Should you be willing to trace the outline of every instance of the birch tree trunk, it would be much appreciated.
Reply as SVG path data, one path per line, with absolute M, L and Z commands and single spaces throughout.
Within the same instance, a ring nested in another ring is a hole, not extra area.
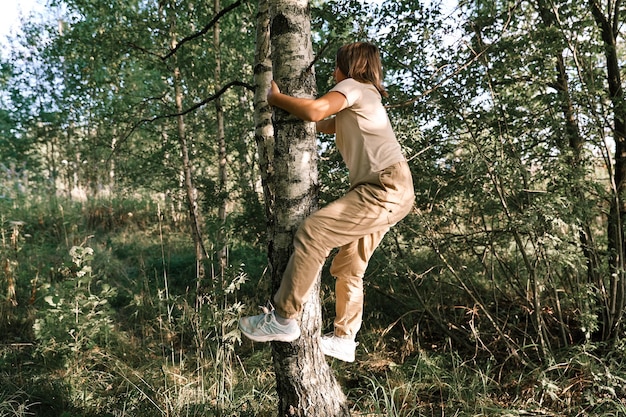
M 317 175 L 317 148 L 314 124 L 304 122 L 279 109 L 275 109 L 273 126 L 274 132 L 273 155 L 267 156 L 268 147 L 264 148 L 265 162 L 271 170 L 266 177 L 266 197 L 270 223 L 268 248 L 271 270 L 273 291 L 277 290 L 292 250 L 292 240 L 300 222 L 317 207 L 318 180 Z M 302 337 L 292 343 L 272 343 L 274 366 L 279 400 L 278 416 L 293 416 L 338 417 L 350 415 L 346 399 L 319 347 L 319 339 L 321 323 L 321 309 L 319 295 L 319 276 L 309 300 L 305 305 L 301 320 Z M 273 76 L 283 92 L 300 97 L 315 97 L 315 77 L 311 64 L 313 60 L 310 33 L 310 13 L 308 0 L 269 0 L 270 44 L 264 34 L 258 34 L 257 48 L 267 48 L 271 43 Z M 257 79 L 257 108 L 267 108 L 267 102 L 258 95 L 266 93 L 269 84 L 267 59 L 256 63 L 255 72 Z M 257 134 L 267 127 L 266 119 L 257 116 Z M 259 0 L 259 19 L 265 16 L 264 0 Z M 257 51 L 257 59 L 267 57 L 267 51 Z M 262 27 L 267 27 L 267 17 L 265 22 Z M 257 141 L 263 143 L 260 136 Z
M 259 0 L 257 10 L 255 59 L 254 76 L 255 91 L 254 98 L 255 120 L 255 140 L 257 147 L 260 173 L 265 200 L 266 217 L 268 221 L 268 236 L 271 236 L 273 212 L 273 205 L 274 193 L 271 183 L 273 176 L 273 160 L 274 143 L 272 119 L 272 112 L 267 102 L 266 97 L 272 77 L 272 66 L 270 54 L 269 21 L 269 5 L 268 0 Z

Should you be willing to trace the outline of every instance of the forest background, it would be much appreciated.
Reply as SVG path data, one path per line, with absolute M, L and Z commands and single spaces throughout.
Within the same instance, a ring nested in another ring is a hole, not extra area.
M 270 294 L 267 270 L 267 218 L 254 118 L 256 1 L 51 0 L 43 17 L 25 19 L 2 58 L 0 77 L 0 406 L 1 416 L 276 416 L 276 401 L 269 347 L 241 340 L 235 320 L 265 304 Z M 626 414 L 626 340 L 624 336 L 624 201 L 626 109 L 622 87 L 624 6 L 616 0 L 490 0 L 449 2 L 402 0 L 375 2 L 313 0 L 311 6 L 317 90 L 324 93 L 331 85 L 336 47 L 353 40 L 372 40 L 381 47 L 390 95 L 385 104 L 413 171 L 417 198 L 414 212 L 388 234 L 366 274 L 366 313 L 355 364 L 330 361 L 356 415 L 381 416 L 506 415 L 575 415 L 622 416 Z M 347 176 L 331 137 L 319 136 L 319 198 L 322 205 L 346 191 Z M 325 329 L 332 329 L 333 281 L 325 269 L 321 280 Z

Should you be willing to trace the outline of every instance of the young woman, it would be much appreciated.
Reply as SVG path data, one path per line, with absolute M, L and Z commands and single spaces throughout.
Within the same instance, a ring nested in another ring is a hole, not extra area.
M 316 122 L 317 131 L 336 135 L 336 144 L 349 170 L 350 188 L 346 195 L 312 214 L 302 222 L 294 238 L 294 251 L 285 270 L 280 287 L 274 297 L 275 310 L 256 316 L 242 318 L 239 323 L 242 334 L 255 341 L 292 341 L 300 337 L 300 328 L 296 320 L 327 257 L 333 248 L 340 248 L 331 265 L 330 272 L 336 279 L 336 317 L 334 323 L 334 334 L 321 338 L 321 347 L 324 354 L 349 362 L 354 361 L 356 346 L 355 337 L 361 326 L 363 309 L 363 278 L 369 259 L 387 231 L 409 213 L 413 207 L 414 193 L 410 170 L 392 129 L 381 99 L 387 94 L 382 84 L 382 67 L 378 48 L 370 43 L 358 42 L 343 46 L 338 50 L 333 74 L 336 84 L 328 93 L 317 99 L 296 98 L 282 93 L 273 81 L 267 96 L 269 104 L 283 109 L 304 120 Z

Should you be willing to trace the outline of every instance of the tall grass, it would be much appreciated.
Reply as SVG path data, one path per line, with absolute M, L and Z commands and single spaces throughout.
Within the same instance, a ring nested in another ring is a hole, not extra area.
M 243 305 L 236 294 L 246 280 L 247 271 L 242 268 L 243 259 L 231 259 L 236 266 L 225 271 L 219 287 L 214 286 L 217 277 L 211 276 L 199 292 L 193 284 L 194 259 L 184 224 L 160 211 L 158 204 L 149 200 L 121 200 L 76 204 L 69 202 L 52 207 L 49 203 L 31 204 L 28 211 L 5 203 L 2 212 L 2 244 L 0 248 L 4 265 L 0 277 L 0 291 L 7 295 L 1 301 L 3 340 L 1 347 L 0 373 L 9 380 L 19 372 L 19 377 L 1 399 L 0 410 L 31 411 L 39 416 L 78 415 L 178 416 L 209 415 L 255 415 L 265 406 L 254 393 L 266 391 L 267 379 L 261 375 L 262 387 L 249 377 L 256 373 L 246 371 L 234 351 L 240 340 L 235 324 Z
M 235 322 L 245 307 L 260 304 L 269 293 L 263 276 L 266 263 L 264 248 L 232 239 L 227 266 L 223 271 L 210 259 L 205 270 L 214 272 L 197 286 L 192 244 L 180 215 L 164 212 L 161 203 L 150 199 L 95 201 L 83 204 L 32 199 L 25 211 L 21 205 L 1 201 L 0 278 L 0 416 L 261 416 L 275 416 L 277 408 L 269 346 L 240 339 Z M 401 281 L 404 265 L 389 256 L 390 248 L 382 247 L 368 273 L 379 278 L 367 280 L 366 316 L 355 363 L 349 364 L 329 359 L 349 397 L 354 416 L 474 416 L 539 414 L 544 415 L 617 416 L 626 414 L 626 347 L 623 342 L 611 347 L 589 344 L 553 352 L 554 362 L 533 368 L 519 368 L 520 363 L 499 354 L 487 355 L 480 348 L 484 342 L 479 327 L 463 345 L 440 325 L 469 325 L 474 313 L 465 309 L 447 310 L 441 299 L 441 283 L 427 283 L 422 276 Z M 325 276 L 325 311 L 332 311 L 332 277 Z M 405 301 L 411 297 L 422 303 L 419 310 Z M 413 285 L 409 291 L 396 292 L 400 283 Z M 325 326 L 332 327 L 332 314 L 325 315 Z
M 7 417 L 18 417 L 31 416 L 36 415 L 29 410 L 35 405 L 27 400 L 27 394 L 18 390 L 14 392 L 10 384 L 6 385 L 4 389 L 0 390 L 0 416 Z M 2 381 L 6 384 L 10 381 Z

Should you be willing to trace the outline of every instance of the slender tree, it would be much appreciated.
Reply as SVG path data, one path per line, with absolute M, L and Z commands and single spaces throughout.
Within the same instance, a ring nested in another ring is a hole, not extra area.
M 188 141 L 188 132 L 185 124 L 183 102 L 183 91 L 181 75 L 181 70 L 177 62 L 178 56 L 174 54 L 173 78 L 172 76 L 174 90 L 175 108 L 177 112 L 176 120 L 178 141 L 180 146 L 181 159 L 184 178 L 184 186 L 191 230 L 192 239 L 194 244 L 196 259 L 196 279 L 199 286 L 205 276 L 204 263 L 206 256 L 206 251 L 203 241 L 203 231 L 197 198 L 197 191 L 194 184 Z M 178 46 L 178 34 L 176 28 L 176 16 L 172 11 L 168 16 L 169 28 L 169 32 L 171 40 L 170 46 L 173 51 Z
M 224 112 L 222 104 L 222 99 L 218 96 L 214 101 L 216 120 L 216 136 L 218 147 L 218 191 L 221 201 L 218 210 L 218 219 L 221 224 L 219 228 L 218 237 L 218 254 L 220 269 L 220 274 L 223 276 L 227 261 L 227 253 L 225 229 L 225 225 L 227 214 L 228 197 L 227 188 L 227 156 L 226 141 L 224 127 Z M 215 58 L 214 79 L 216 91 L 221 84 L 221 66 L 220 25 L 217 21 L 213 28 L 213 39 Z M 216 14 L 220 11 L 220 0 L 214 0 L 214 9 Z
M 573 98 L 573 93 L 568 73 L 567 60 L 563 48 L 555 48 L 548 44 L 543 48 L 548 51 L 555 51 L 552 59 L 554 63 L 554 77 L 548 84 L 557 91 L 557 100 L 563 119 L 564 131 L 563 140 L 556 142 L 559 151 L 566 155 L 566 163 L 571 166 L 571 174 L 568 181 L 571 185 L 573 203 L 580 215 L 580 226 L 579 237 L 581 249 L 586 260 L 587 274 L 587 284 L 592 285 L 602 286 L 602 278 L 600 262 L 601 257 L 598 250 L 589 211 L 585 209 L 587 198 L 583 184 L 586 180 L 586 175 L 589 170 L 588 162 L 584 156 L 584 149 L 585 141 L 581 132 Z M 545 0 L 537 0 L 537 9 L 546 33 L 558 33 L 562 35 L 556 39 L 556 45 L 564 45 L 567 41 L 563 32 L 559 32 L 559 19 L 558 10 Z M 569 339 L 563 325 L 562 330 L 564 344 L 569 344 Z M 587 309 L 583 306 L 579 306 L 581 312 Z
M 626 212 L 624 203 L 626 190 L 626 102 L 622 85 L 622 78 L 618 53 L 618 41 L 623 20 L 623 12 L 620 0 L 608 0 L 603 4 L 598 0 L 589 0 L 589 4 L 600 34 L 604 50 L 608 96 L 612 105 L 612 123 L 611 130 L 615 145 L 615 152 L 612 183 L 614 193 L 610 203 L 610 209 L 607 234 L 608 242 L 610 276 L 604 325 L 602 331 L 605 340 L 616 336 L 621 330 L 624 311 L 626 304 L 626 244 L 624 232 L 624 223 L 626 219 Z

